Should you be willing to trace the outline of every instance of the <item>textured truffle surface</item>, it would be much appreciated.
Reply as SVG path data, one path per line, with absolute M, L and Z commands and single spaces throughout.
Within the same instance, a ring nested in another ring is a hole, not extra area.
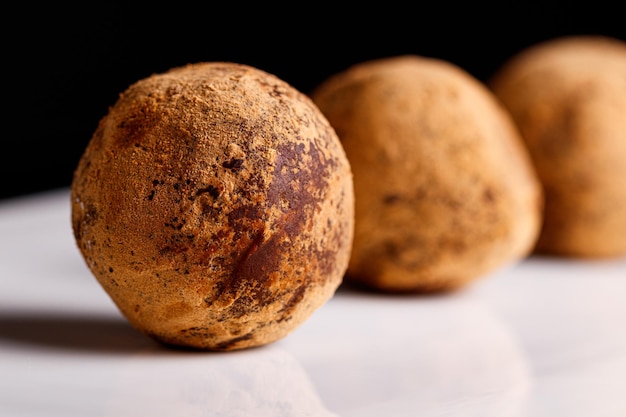
M 335 131 L 309 98 L 272 74 L 244 65 L 224 62 L 195 63 L 141 79 L 124 91 L 100 122 L 75 170 L 71 191 L 72 224 L 77 245 L 91 271 L 128 320 L 141 331 L 166 344 L 213 350 L 232 350 L 262 345 L 278 340 L 292 331 L 335 294 L 347 267 L 353 235 L 353 192 L 351 168 Z
M 626 255 L 626 43 L 617 39 L 595 36 L 569 36 L 546 41 L 522 51 L 504 64 L 491 81 L 491 88 L 512 114 L 521 131 L 545 190 L 546 203 L 543 227 L 536 248 L 538 252 L 575 257 L 613 257 Z
M 461 69 L 445 61 L 410 55 L 387 58 L 358 64 L 324 81 L 310 94 L 339 135 L 353 170 L 356 202 L 354 247 L 346 279 L 384 291 L 442 291 L 456 289 L 496 269 L 525 257 L 535 243 L 540 223 L 542 196 L 538 180 L 510 115 L 501 107 L 487 88 Z

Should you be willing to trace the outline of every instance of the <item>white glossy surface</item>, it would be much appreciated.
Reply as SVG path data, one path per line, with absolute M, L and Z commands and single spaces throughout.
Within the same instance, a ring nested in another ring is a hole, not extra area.
M 389 296 L 361 293 L 344 288 L 291 335 L 266 347 L 231 353 L 185 352 L 164 349 L 131 328 L 85 267 L 71 235 L 68 191 L 63 190 L 10 200 L 0 204 L 0 417 L 50 416 L 229 416 L 334 416 L 357 417 L 431 416 L 522 417 L 565 416 L 626 417 L 626 260 L 587 262 L 532 258 L 492 274 L 459 293 L 446 296 Z

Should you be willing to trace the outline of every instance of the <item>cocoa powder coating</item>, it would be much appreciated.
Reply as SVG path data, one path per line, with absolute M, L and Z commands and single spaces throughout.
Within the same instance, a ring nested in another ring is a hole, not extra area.
M 512 119 L 487 88 L 461 69 L 446 61 L 411 55 L 405 55 L 360 63 L 328 78 L 315 89 L 311 96 L 333 126 L 341 140 L 353 170 L 356 203 L 354 245 L 346 279 L 379 290 L 393 292 L 426 292 L 455 290 L 526 256 L 531 250 L 538 234 L 542 207 L 542 193 L 538 179 Z
M 252 67 L 231 62 L 195 63 L 142 79 L 125 90 L 100 122 L 77 167 L 71 189 L 72 226 L 77 245 L 91 271 L 128 320 L 141 331 L 166 344 L 225 351 L 263 345 L 285 337 L 335 294 L 346 270 L 353 237 L 353 193 L 351 168 L 335 131 L 311 100 L 277 77 Z
M 512 115 L 521 132 L 544 188 L 546 201 L 544 219 L 540 236 L 536 246 L 536 252 L 557 256 L 580 258 L 613 258 L 626 256 L 626 43 L 618 39 L 601 36 L 580 35 L 555 38 L 532 46 L 511 57 L 494 75 L 490 82 L 490 87 Z

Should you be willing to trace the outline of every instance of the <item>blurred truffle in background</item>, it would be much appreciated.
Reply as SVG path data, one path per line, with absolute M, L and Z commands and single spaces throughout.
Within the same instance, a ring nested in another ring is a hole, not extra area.
M 355 237 L 346 279 L 375 289 L 396 292 L 438 292 L 458 289 L 504 266 L 524 258 L 532 251 L 541 225 L 543 197 L 540 183 L 517 128 L 509 114 L 485 85 L 457 66 L 447 61 L 414 55 L 403 55 L 359 63 L 327 79 L 313 91 L 312 98 L 335 128 L 352 167 L 355 197 Z
M 491 87 L 512 115 L 521 132 L 545 190 L 546 203 L 543 227 L 536 248 L 537 252 L 562 256 L 598 258 L 626 255 L 626 42 L 603 36 L 568 36 L 553 39 L 528 48 L 505 63 L 491 81 Z

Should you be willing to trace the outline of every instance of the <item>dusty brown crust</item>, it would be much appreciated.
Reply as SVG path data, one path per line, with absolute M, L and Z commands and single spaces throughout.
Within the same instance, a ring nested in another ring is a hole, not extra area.
M 140 330 L 164 343 L 213 350 L 232 350 L 262 345 L 286 336 L 332 296 L 342 280 L 348 262 L 353 230 L 353 193 L 351 168 L 334 130 L 310 99 L 273 75 L 245 65 L 215 62 L 189 65 L 145 78 L 130 86 L 100 122 L 77 167 L 71 188 L 72 224 L 76 242 L 89 268 L 129 321 Z
M 512 114 L 521 131 L 545 190 L 546 202 L 544 221 L 536 252 L 575 257 L 613 257 L 626 255 L 626 43 L 615 39 L 596 36 L 571 36 L 552 40 L 531 47 L 512 58 L 495 74 L 489 85 Z
M 525 150 L 510 117 L 498 104 L 487 88 L 448 62 L 408 55 L 361 63 L 326 80 L 310 95 L 339 134 L 353 169 L 356 201 L 354 245 L 346 279 L 380 290 L 391 291 L 446 291 L 459 288 L 505 264 L 527 256 L 538 234 L 542 201 L 540 187 Z

